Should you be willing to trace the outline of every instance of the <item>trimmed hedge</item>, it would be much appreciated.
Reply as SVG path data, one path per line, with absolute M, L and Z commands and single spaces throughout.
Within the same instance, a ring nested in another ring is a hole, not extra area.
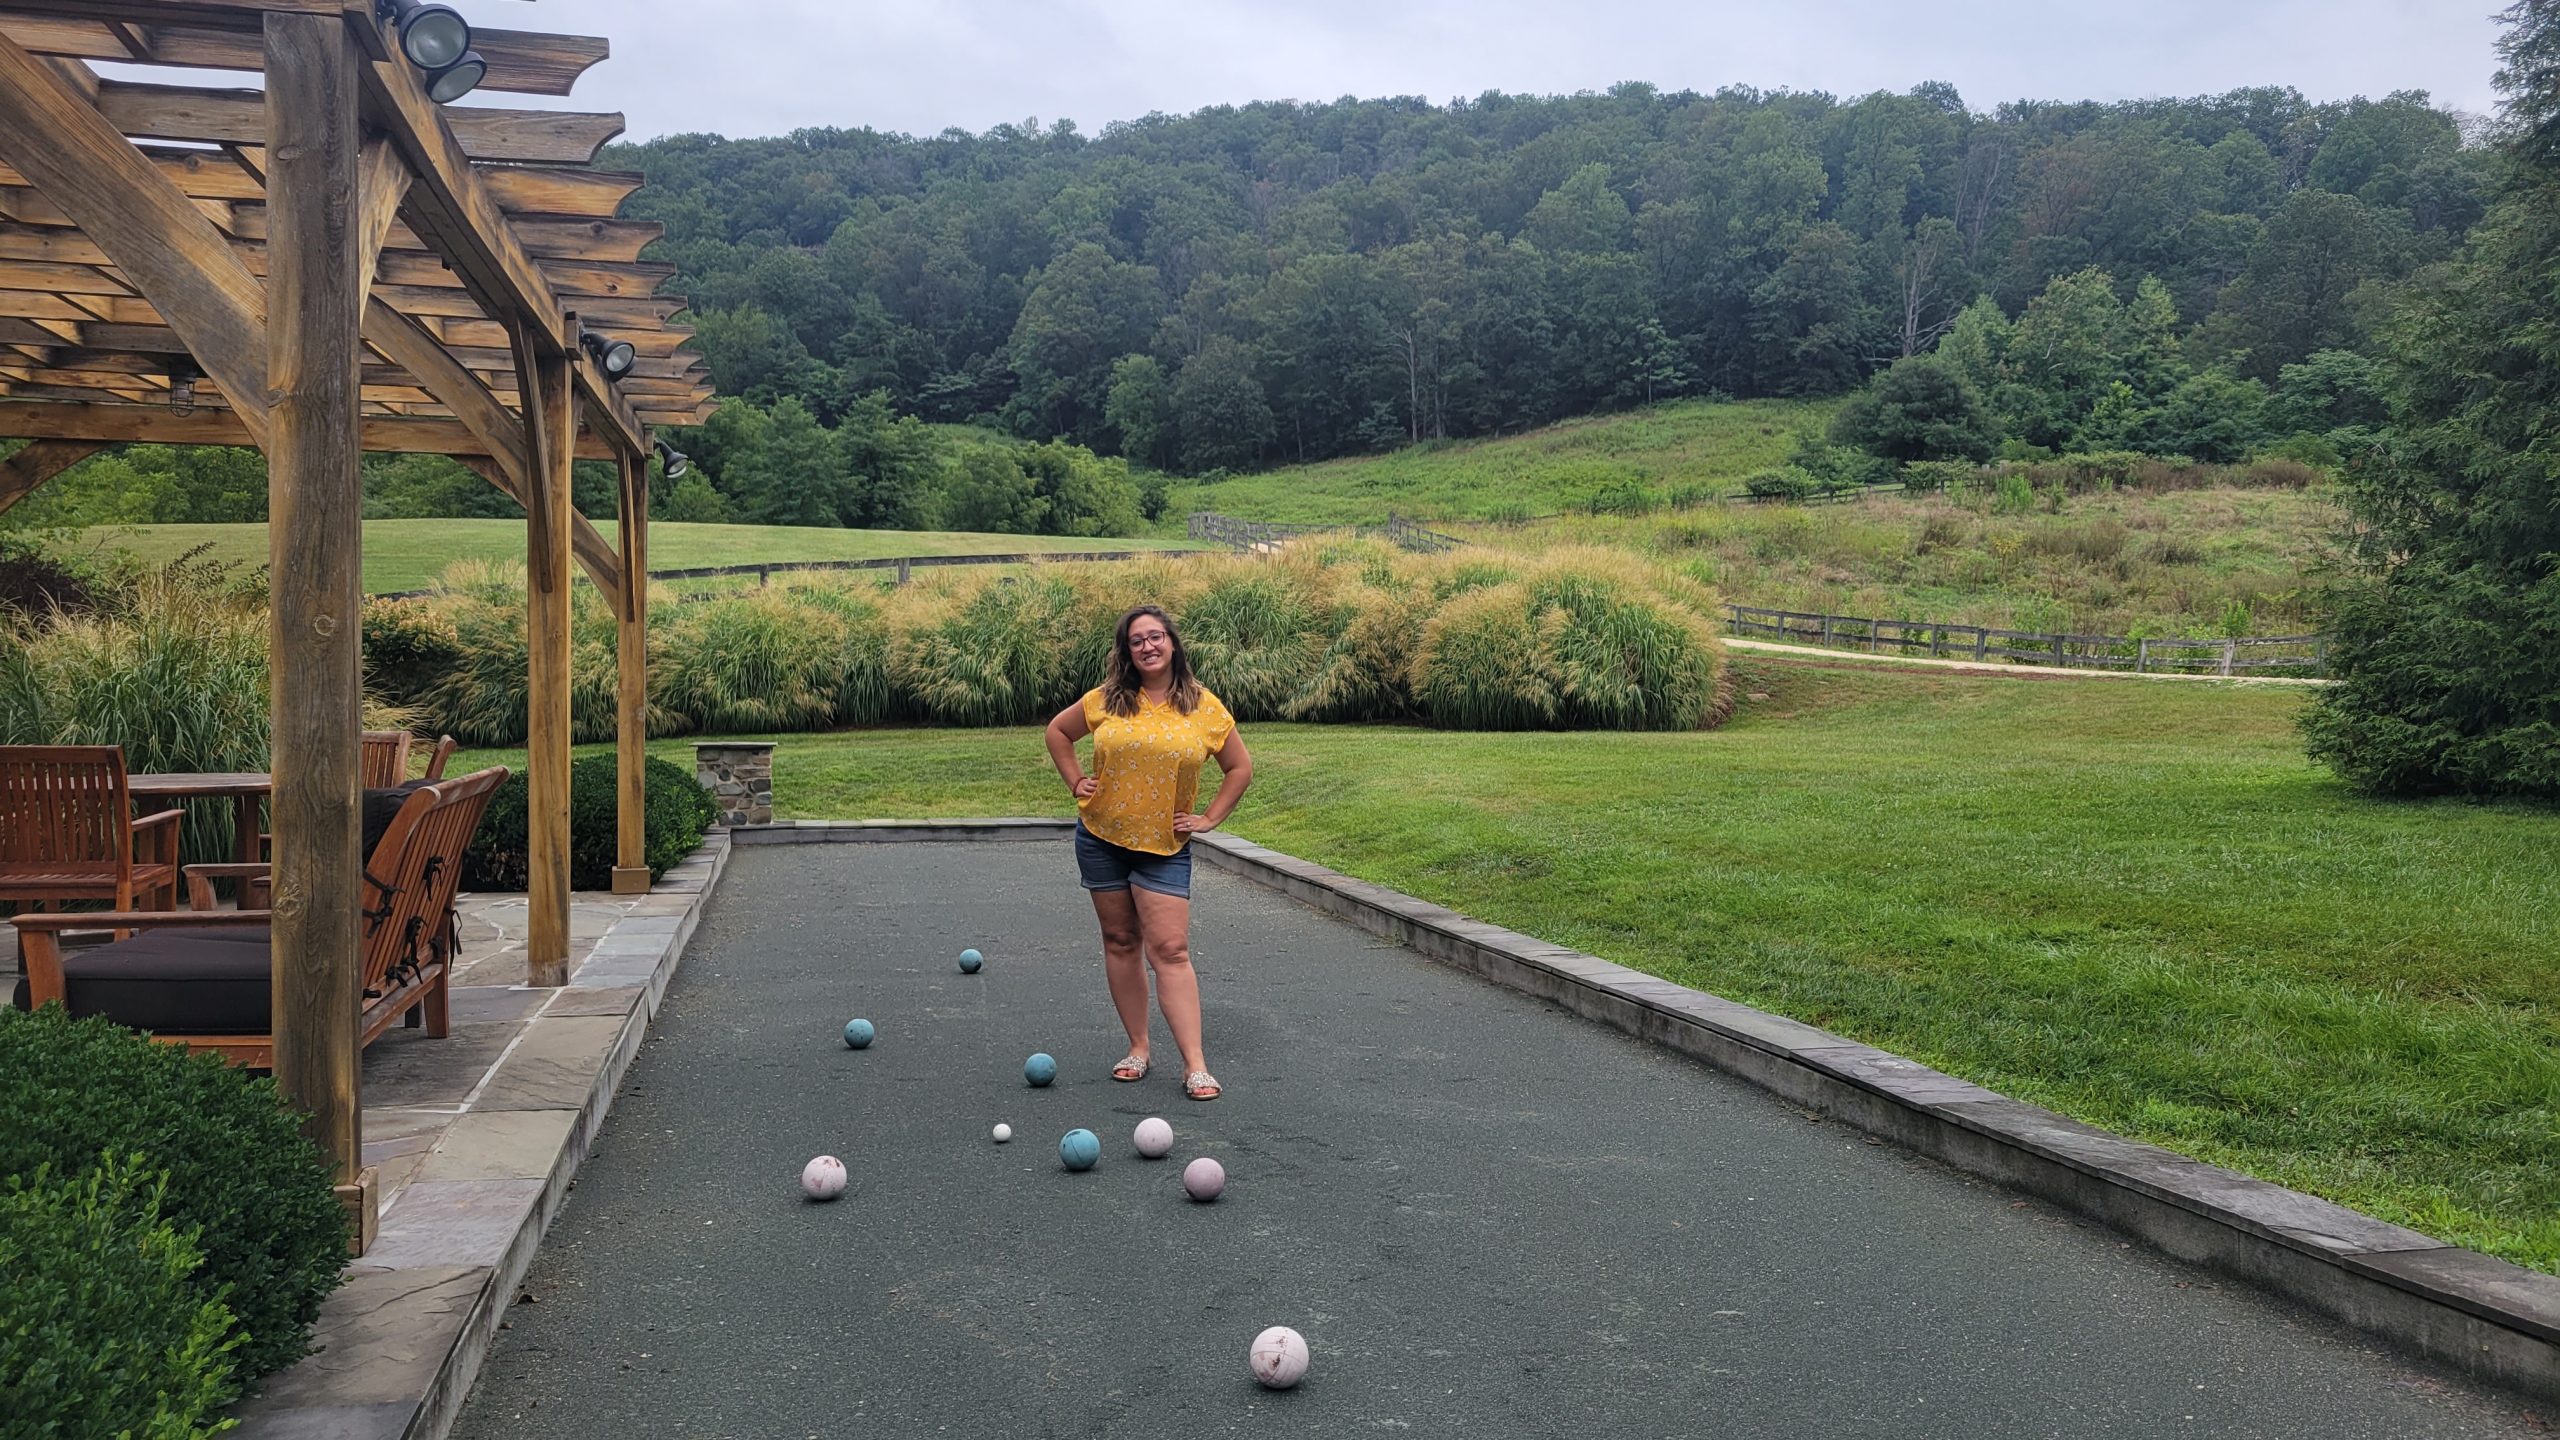
M 192 1234 L 164 1220 L 167 1180 L 134 1155 L 107 1159 L 79 1179 L 65 1181 L 48 1165 L 0 1185 L 0 1434 L 35 1437 L 129 1436 L 141 1440 L 190 1440 L 232 1428 L 219 1412 L 238 1392 L 232 1358 L 242 1339 L 231 1310 L 194 1281 L 204 1260 Z
M 307 1354 L 308 1334 L 322 1300 L 339 1284 L 347 1258 L 347 1230 L 328 1163 L 269 1078 L 254 1077 L 214 1056 L 164 1045 L 98 1017 L 72 1021 L 58 1004 L 34 1012 L 0 1011 L 0 1175 L 27 1176 L 46 1166 L 64 1182 L 84 1181 L 111 1156 L 140 1154 L 151 1171 L 168 1176 L 162 1214 L 172 1227 L 197 1234 L 204 1262 L 186 1281 L 193 1303 L 227 1302 L 246 1334 L 233 1360 L 244 1381 L 269 1373 Z
M 617 858 L 618 756 L 598 755 L 574 761 L 570 774 L 571 883 L 573 890 L 608 890 Z M 692 774 L 667 760 L 650 757 L 644 770 L 646 820 L 644 854 L 653 881 L 697 847 L 718 813 L 712 801 Z M 528 888 L 529 858 L 527 777 L 518 772 L 496 791 L 463 861 L 461 886 L 473 891 L 520 892 Z

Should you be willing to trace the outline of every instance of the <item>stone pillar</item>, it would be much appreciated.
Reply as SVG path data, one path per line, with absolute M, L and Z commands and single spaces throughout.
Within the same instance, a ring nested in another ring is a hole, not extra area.
M 697 779 L 712 796 L 719 814 L 718 823 L 728 828 L 772 824 L 772 743 L 724 741 L 697 743 Z

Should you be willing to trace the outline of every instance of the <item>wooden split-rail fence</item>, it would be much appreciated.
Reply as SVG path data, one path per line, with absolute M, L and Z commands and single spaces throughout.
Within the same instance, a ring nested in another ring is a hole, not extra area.
M 2325 674 L 2325 637 L 2316 635 L 2192 639 L 2017 631 L 1932 621 L 1843 616 L 1727 604 L 1728 622 L 1735 635 L 1789 643 L 1946 659 L 2011 662 L 2067 668 L 2174 674 L 2319 676 Z
M 1215 541 L 1243 551 L 1270 552 L 1297 538 L 1327 534 L 1380 535 L 1407 551 L 1438 552 L 1453 549 L 1464 543 L 1460 538 L 1422 527 L 1391 512 L 1382 525 L 1330 524 L 1287 524 L 1243 519 L 1210 512 L 1193 512 L 1189 517 L 1188 530 L 1189 538 Z

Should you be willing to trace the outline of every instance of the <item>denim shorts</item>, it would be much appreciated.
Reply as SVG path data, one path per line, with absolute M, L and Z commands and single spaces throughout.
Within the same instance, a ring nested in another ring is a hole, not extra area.
M 1074 845 L 1081 886 L 1090 891 L 1127 890 L 1130 886 L 1177 898 L 1189 899 L 1192 859 L 1187 843 L 1173 855 L 1161 855 L 1119 847 L 1094 836 L 1079 822 L 1074 831 Z

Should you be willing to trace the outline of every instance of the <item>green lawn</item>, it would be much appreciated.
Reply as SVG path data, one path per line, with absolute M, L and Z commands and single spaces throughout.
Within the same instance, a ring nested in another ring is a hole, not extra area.
M 822 560 L 1067 550 L 1153 548 L 1171 541 L 918 531 L 882 531 L 661 522 L 650 527 L 651 570 Z M 372 520 L 364 524 L 364 584 L 369 593 L 426 587 L 451 562 L 464 559 L 522 559 L 526 532 L 521 520 Z M 255 565 L 267 562 L 267 530 L 263 524 L 174 524 L 115 528 L 89 533 L 89 542 L 129 550 L 149 563 L 162 563 L 197 545 L 210 545 L 210 557 Z M 610 521 L 599 524 L 610 539 Z
M 1216 483 L 1175 481 L 1167 514 L 1177 524 L 1191 510 L 1217 511 L 1254 519 L 1299 523 L 1380 523 L 1390 509 L 1425 522 L 1501 518 L 1506 511 L 1541 517 L 1581 505 L 1610 485 L 1640 484 L 1665 496 L 1684 485 L 1721 493 L 1738 491 L 1743 477 L 1784 463 L 1798 428 L 1826 423 L 1829 401 L 1678 401 L 1620 414 L 1576 419 L 1511 437 L 1442 443 L 1233 477 Z
M 1743 659 L 1736 668 L 1750 699 L 1727 728 L 1703 734 L 1461 734 L 1390 728 L 1252 725 L 1259 781 L 1230 828 L 1247 837 L 1534 935 L 1824 1026 L 2029 1100 L 2549 1271 L 2560 1261 L 2560 815 L 2460 803 L 2382 804 L 2357 799 L 2303 759 L 2291 726 L 2301 694 L 2271 689 L 1864 674 Z M 791 817 L 1065 814 L 1034 731 L 893 730 L 778 737 L 776 800 Z M 655 747 L 689 763 L 689 741 Z

